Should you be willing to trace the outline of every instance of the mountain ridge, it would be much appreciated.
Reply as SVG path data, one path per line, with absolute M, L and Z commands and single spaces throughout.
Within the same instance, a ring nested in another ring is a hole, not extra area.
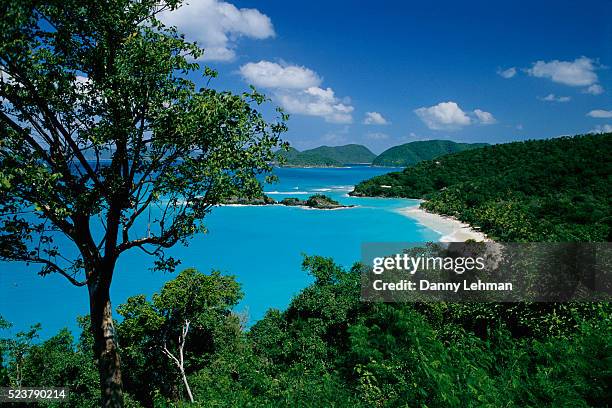
M 277 154 L 285 166 L 294 167 L 341 167 L 351 164 L 369 164 L 384 167 L 407 167 L 425 160 L 430 160 L 448 154 L 488 146 L 488 143 L 463 143 L 446 140 L 432 139 L 434 140 L 416 141 L 394 146 L 377 155 L 363 145 L 353 143 L 339 146 L 329 146 L 325 145 L 310 149 L 300 151 L 292 147 L 285 151 L 279 151 Z
M 349 144 L 340 146 L 321 146 L 311 149 L 300 151 L 292 147 L 285 151 L 278 152 L 277 155 L 284 159 L 283 165 L 288 166 L 334 167 L 341 167 L 350 164 L 371 164 L 376 157 L 367 147 L 357 144 Z
M 373 160 L 372 164 L 379 166 L 406 167 L 425 160 L 431 160 L 447 154 L 488 146 L 490 144 L 484 143 L 463 143 L 446 140 L 435 139 L 431 140 L 410 142 L 400 145 L 394 146 L 384 151 Z

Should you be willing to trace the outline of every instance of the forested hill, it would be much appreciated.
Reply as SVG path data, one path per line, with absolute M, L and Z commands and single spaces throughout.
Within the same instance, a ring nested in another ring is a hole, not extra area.
M 372 165 L 404 167 L 412 165 L 425 160 L 429 160 L 443 155 L 481 147 L 489 145 L 485 143 L 458 143 L 447 140 L 429 140 L 425 141 L 418 141 L 392 147 L 382 153 L 373 161 Z
M 318 167 L 341 167 L 342 163 L 334 159 L 313 154 L 303 153 L 294 148 L 290 147 L 288 151 L 280 151 L 276 154 L 283 159 L 282 164 L 286 166 L 307 167 L 311 166 Z
M 443 156 L 434 160 L 421 162 L 400 172 L 391 173 L 360 182 L 351 194 L 359 196 L 377 196 L 423 198 L 428 200 L 421 205 L 426 209 L 441 214 L 451 215 L 480 228 L 492 238 L 501 241 L 610 241 L 612 228 L 612 133 L 605 133 L 494 145 Z
M 486 143 L 458 143 L 447 140 L 427 140 L 408 143 L 390 148 L 384 152 L 378 157 L 365 146 L 357 144 L 350 144 L 342 146 L 324 146 L 302 151 L 292 148 L 287 151 L 278 152 L 278 155 L 283 157 L 287 166 L 295 166 L 336 167 L 359 163 L 383 166 L 406 167 L 422 161 L 432 159 L 447 154 L 486 146 Z
M 376 155 L 363 145 L 352 144 L 341 146 L 321 146 L 313 149 L 305 150 L 301 152 L 293 148 L 288 151 L 279 152 L 280 156 L 284 157 L 285 161 L 285 165 L 292 166 L 341 166 L 349 164 L 362 163 L 372 163 Z
M 371 163 L 376 157 L 376 155 L 363 145 L 355 144 L 350 144 L 346 145 L 329 147 L 331 146 L 322 146 L 312 149 L 303 151 L 302 153 L 318 155 L 336 160 L 344 164 L 367 163 Z

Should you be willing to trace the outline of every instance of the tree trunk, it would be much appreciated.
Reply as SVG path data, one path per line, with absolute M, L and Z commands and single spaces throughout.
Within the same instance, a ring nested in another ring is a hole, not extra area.
M 186 388 L 186 391 L 188 395 L 188 397 L 191 403 L 194 403 L 194 400 L 192 392 L 188 383 L 188 380 L 185 372 L 184 369 L 181 371 L 182 379 Z
M 189 331 L 190 324 L 189 320 L 185 320 L 183 328 L 182 335 L 180 339 L 179 351 L 180 357 L 180 364 L 179 368 L 181 372 L 182 378 L 187 391 L 190 402 L 194 404 L 194 399 L 189 385 L 185 370 L 184 359 L 184 349 L 186 342 L 186 338 Z
M 91 328 L 94 339 L 94 354 L 98 363 L 102 400 L 102 407 L 107 408 L 119 408 L 123 407 L 122 380 L 119 354 L 117 348 L 117 342 L 112 315 L 112 310 L 109 293 L 110 283 L 106 284 L 97 282 L 89 285 L 90 308 Z

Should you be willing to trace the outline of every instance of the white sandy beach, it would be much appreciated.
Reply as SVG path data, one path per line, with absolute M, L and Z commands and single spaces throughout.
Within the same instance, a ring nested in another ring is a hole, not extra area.
M 420 224 L 441 234 L 440 242 L 463 242 L 470 239 L 477 241 L 489 241 L 484 233 L 475 230 L 468 224 L 462 222 L 454 218 L 431 213 L 419 208 L 419 204 L 403 208 L 398 210 L 399 213 L 415 220 Z

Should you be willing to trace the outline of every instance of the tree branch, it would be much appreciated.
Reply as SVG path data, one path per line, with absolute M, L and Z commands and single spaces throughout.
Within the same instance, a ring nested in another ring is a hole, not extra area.
M 25 257 L 13 258 L 11 259 L 15 260 L 33 263 L 42 264 L 46 266 L 55 272 L 65 277 L 69 282 L 75 286 L 80 287 L 87 285 L 88 279 L 83 280 L 85 281 L 79 281 L 77 280 L 58 265 L 52 261 L 40 257 L 24 256 Z
M 83 155 L 81 150 L 71 136 L 59 121 L 55 115 L 51 112 L 45 102 L 41 99 L 32 83 L 22 76 L 20 71 L 17 66 L 16 66 L 9 61 L 6 61 L 16 75 L 12 75 L 18 79 L 25 87 L 27 87 L 35 104 L 41 112 L 53 126 L 49 126 L 50 130 L 56 130 L 61 134 L 75 156 L 86 171 L 90 178 L 98 188 L 100 188 L 103 193 L 108 196 L 108 191 L 104 185 L 99 179 Z

